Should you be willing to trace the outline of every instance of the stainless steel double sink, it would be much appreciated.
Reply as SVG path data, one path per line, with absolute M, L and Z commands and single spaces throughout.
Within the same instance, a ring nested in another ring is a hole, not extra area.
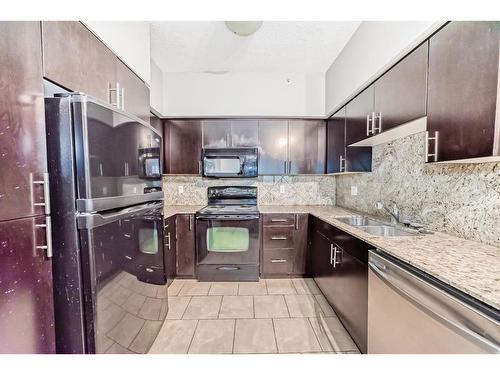
M 376 220 L 371 219 L 363 216 L 353 216 L 351 217 L 347 217 L 337 218 L 337 220 L 349 225 L 354 226 L 370 234 L 386 237 L 407 236 L 414 236 L 418 234 L 409 232 Z

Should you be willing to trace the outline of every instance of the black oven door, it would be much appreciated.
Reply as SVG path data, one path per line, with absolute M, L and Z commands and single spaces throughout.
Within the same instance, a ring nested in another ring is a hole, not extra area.
M 254 215 L 234 217 L 198 217 L 196 222 L 197 242 L 197 274 L 199 280 L 224 281 L 258 279 L 259 257 L 259 215 Z

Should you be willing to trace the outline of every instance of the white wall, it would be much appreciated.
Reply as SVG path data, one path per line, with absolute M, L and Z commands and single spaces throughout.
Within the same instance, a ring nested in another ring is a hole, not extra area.
M 369 83 L 440 27 L 445 22 L 425 21 L 363 21 L 342 51 L 326 72 L 326 87 L 325 104 L 326 114 L 330 115 L 339 107 L 356 94 Z
M 163 116 L 164 112 L 163 108 L 164 102 L 163 89 L 164 91 L 163 80 L 163 73 L 159 67 L 154 60 L 151 60 L 151 76 L 150 99 L 150 105 L 159 115 Z
M 164 104 L 163 108 L 165 117 L 236 117 L 240 116 L 255 117 L 324 117 L 325 75 L 320 73 L 311 74 L 250 72 L 246 73 L 239 72 L 219 74 L 201 73 L 174 73 L 164 72 L 163 76 L 164 82 L 163 90 Z M 287 83 L 287 79 L 291 79 L 291 84 Z
M 150 26 L 149 22 L 141 21 L 86 21 L 82 22 L 99 38 L 123 61 L 145 82 L 149 85 L 151 84 L 150 49 Z

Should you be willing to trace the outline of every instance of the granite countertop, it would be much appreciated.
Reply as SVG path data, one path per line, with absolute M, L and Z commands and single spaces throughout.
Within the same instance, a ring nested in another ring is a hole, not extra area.
M 307 206 L 303 205 L 289 206 L 281 206 L 259 205 L 259 212 L 264 213 L 307 213 L 315 216 L 374 246 L 458 289 L 495 308 L 500 310 L 500 248 L 468 240 L 437 232 L 436 233 L 413 236 L 385 237 L 373 235 L 337 220 L 337 218 L 357 215 L 370 216 L 365 214 L 336 206 Z M 165 205 L 164 214 L 166 218 L 176 214 L 193 214 L 204 206 L 196 205 L 188 205 L 180 206 Z
M 500 248 L 468 240 L 437 232 L 436 233 L 413 236 L 385 237 L 373 235 L 336 219 L 340 217 L 359 215 L 367 215 L 335 206 L 259 206 L 260 213 L 309 213 L 345 231 L 383 251 L 414 266 L 419 269 L 495 308 L 500 310 Z

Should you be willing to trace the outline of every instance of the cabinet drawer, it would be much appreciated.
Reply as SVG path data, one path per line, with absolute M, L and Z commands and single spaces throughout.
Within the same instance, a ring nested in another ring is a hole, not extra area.
M 263 224 L 265 226 L 291 226 L 295 225 L 295 215 L 293 214 L 266 214 L 264 215 Z
M 274 227 L 263 227 L 263 249 L 273 249 L 280 248 L 278 249 L 290 248 L 294 248 L 294 227 L 281 227 L 278 226 Z
M 294 251 L 290 249 L 271 249 L 263 252 L 262 263 L 262 270 L 263 274 L 268 275 L 274 274 L 278 275 L 286 275 L 292 273 L 293 265 L 293 257 Z

